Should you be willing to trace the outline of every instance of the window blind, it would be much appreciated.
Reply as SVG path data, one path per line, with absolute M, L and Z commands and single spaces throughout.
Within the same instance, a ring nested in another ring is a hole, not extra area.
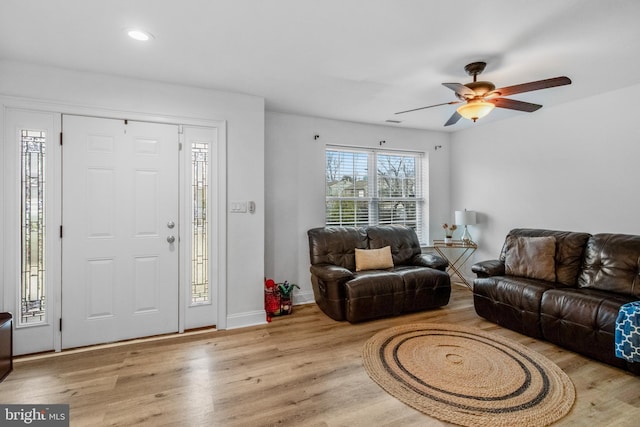
M 327 147 L 325 175 L 326 191 L 326 225 L 358 226 L 392 224 L 402 224 L 413 228 L 423 242 L 423 215 L 425 202 L 423 192 L 423 154 L 419 153 L 356 149 L 340 147 Z

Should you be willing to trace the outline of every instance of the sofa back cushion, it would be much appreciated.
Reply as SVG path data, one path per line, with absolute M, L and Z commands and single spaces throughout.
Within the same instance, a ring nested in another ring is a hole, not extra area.
M 506 248 L 505 259 L 505 274 L 554 282 L 556 281 L 555 262 L 556 241 L 554 237 L 550 236 L 539 237 L 507 236 L 505 244 Z
M 609 291 L 634 297 L 640 298 L 640 236 L 619 234 L 596 234 L 589 239 L 586 247 L 583 267 L 577 285 L 582 288 L 590 288 Z
M 330 264 L 340 266 L 355 272 L 355 248 L 368 249 L 368 241 L 365 229 L 354 227 L 321 227 L 308 230 L 310 261 L 311 265 L 320 264 Z
M 569 286 L 576 287 L 578 275 L 580 271 L 584 249 L 590 236 L 588 233 L 549 230 L 541 229 L 514 229 L 509 232 L 507 236 L 538 237 L 554 237 L 556 241 L 555 260 L 555 266 L 556 282 Z M 507 247 L 507 238 L 504 243 L 500 257 L 500 260 L 504 262 L 506 258 Z
M 366 228 L 369 241 L 369 247 L 372 249 L 378 249 L 386 246 L 390 246 L 394 265 L 409 265 L 415 255 L 421 253 L 421 247 L 416 232 L 412 229 L 406 226 L 398 225 L 382 225 L 378 226 L 371 226 Z

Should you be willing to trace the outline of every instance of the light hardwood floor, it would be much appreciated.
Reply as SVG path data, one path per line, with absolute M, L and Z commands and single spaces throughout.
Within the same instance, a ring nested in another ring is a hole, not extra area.
M 361 350 L 363 343 L 376 332 L 391 326 L 415 322 L 460 323 L 496 333 L 526 345 L 557 363 L 571 378 L 577 389 L 577 400 L 570 414 L 558 422 L 557 426 L 640 426 L 640 377 L 588 359 L 545 342 L 539 341 L 499 327 L 478 317 L 473 310 L 471 291 L 460 285 L 454 285 L 450 305 L 440 309 L 354 325 L 329 319 L 314 305 L 296 306 L 292 315 L 276 318 L 268 325 L 228 331 L 206 331 L 134 342 L 18 359 L 14 370 L 0 386 L 0 403 L 71 404 L 71 426 L 133 425 L 228 426 L 284 425 L 289 426 L 438 426 L 447 425 L 405 405 L 386 393 L 369 378 L 362 365 Z

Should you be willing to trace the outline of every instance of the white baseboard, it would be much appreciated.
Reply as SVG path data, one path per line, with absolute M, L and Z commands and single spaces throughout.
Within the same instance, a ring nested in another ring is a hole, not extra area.
M 233 329 L 266 324 L 266 314 L 265 310 L 259 310 L 255 311 L 228 315 L 226 329 Z
M 304 304 L 315 303 L 315 299 L 313 293 L 313 291 L 305 291 L 301 292 L 297 292 L 294 294 L 293 305 L 300 305 Z
M 226 329 L 234 329 L 246 327 L 266 324 L 266 310 L 257 310 L 252 312 L 239 313 L 227 316 L 227 322 Z M 315 299 L 312 291 L 305 291 L 303 292 L 296 292 L 293 301 L 293 305 L 302 305 L 304 304 L 315 303 Z

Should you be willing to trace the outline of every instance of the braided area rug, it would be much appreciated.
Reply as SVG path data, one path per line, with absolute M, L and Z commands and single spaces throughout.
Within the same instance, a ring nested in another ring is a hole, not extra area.
M 466 426 L 546 426 L 565 416 L 571 409 L 575 399 L 575 388 L 568 376 L 556 365 L 545 357 L 519 344 L 502 337 L 473 328 L 449 324 L 433 324 L 426 323 L 398 326 L 379 332 L 365 343 L 363 351 L 363 362 L 369 376 L 387 392 L 408 405 L 428 415 L 444 421 Z

